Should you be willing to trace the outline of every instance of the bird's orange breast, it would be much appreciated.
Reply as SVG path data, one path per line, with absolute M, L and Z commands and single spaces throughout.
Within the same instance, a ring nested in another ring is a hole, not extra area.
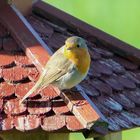
M 70 51 L 64 50 L 64 55 L 69 59 L 76 65 L 79 72 L 83 74 L 86 74 L 90 66 L 90 56 L 88 52 L 85 48 L 79 48 L 77 49 L 76 49 L 72 51 Z

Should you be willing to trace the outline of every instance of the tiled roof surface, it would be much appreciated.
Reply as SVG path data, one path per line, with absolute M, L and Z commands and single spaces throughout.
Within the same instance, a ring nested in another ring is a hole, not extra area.
M 106 50 L 102 44 L 96 41 L 94 44 L 88 41 L 88 45 L 92 60 L 90 70 L 86 79 L 80 85 L 82 86 L 83 90 L 92 100 L 103 114 L 108 121 L 109 125 L 109 130 L 114 131 L 118 131 L 122 129 L 131 128 L 140 125 L 140 106 L 139 108 L 140 102 L 140 87 L 139 89 L 140 81 L 140 70 L 139 66 L 128 60 L 120 56 L 115 54 L 108 50 Z M 56 51 L 59 47 L 63 45 L 66 38 L 70 36 L 75 34 L 67 29 L 68 28 L 61 27 L 47 20 L 36 15 L 32 14 L 27 19 L 53 52 Z
M 39 73 L 36 68 L 17 44 L 15 40 L 11 36 L 9 32 L 0 23 L 0 130 L 9 130 L 15 128 L 20 131 L 31 130 L 41 127 L 43 130 L 48 131 L 63 130 L 67 130 L 76 131 L 84 129 L 83 127 L 76 118 L 70 111 L 64 101 L 59 97 L 51 86 L 43 90 L 40 94 L 34 95 L 28 99 L 26 103 L 19 105 L 19 101 L 31 88 L 35 83 L 39 77 Z

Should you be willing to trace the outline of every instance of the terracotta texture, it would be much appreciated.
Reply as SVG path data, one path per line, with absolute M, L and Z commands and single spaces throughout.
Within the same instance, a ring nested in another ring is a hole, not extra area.
M 3 43 L 1 44 L 0 55 L 0 100 L 1 126 L 1 130 L 9 130 L 15 128 L 21 131 L 37 129 L 37 128 L 42 127 L 43 130 L 48 131 L 54 131 L 63 129 L 67 130 L 76 131 L 80 130 L 84 128 L 76 118 L 70 111 L 67 106 L 62 99 L 51 86 L 43 90 L 40 94 L 38 93 L 31 96 L 30 97 L 25 104 L 19 104 L 20 99 L 30 90 L 37 80 L 39 76 L 39 72 L 34 65 L 21 49 L 19 45 L 18 46 L 16 42 L 0 23 L 0 31 L 1 35 L 0 39 Z M 76 123 L 75 127 L 70 126 L 70 123 L 67 123 L 67 117 L 69 122 Z

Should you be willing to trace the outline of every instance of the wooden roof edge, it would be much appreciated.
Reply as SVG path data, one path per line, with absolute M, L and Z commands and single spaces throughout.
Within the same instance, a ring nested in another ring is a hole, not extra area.
M 31 61 L 32 61 L 40 72 L 44 71 L 44 67 L 50 56 L 51 52 L 50 50 L 42 40 L 36 32 L 28 22 L 18 10 L 13 6 L 6 5 L 5 8 L 1 9 L 0 10 L 0 18 L 2 21 L 5 26 L 6 24 L 6 26 L 11 33 L 13 37 L 22 48 Z M 83 105 L 81 109 L 72 103 L 71 98 L 68 97 L 67 98 L 69 101 L 68 108 L 70 109 L 76 117 L 81 123 L 85 128 L 91 128 L 96 120 L 100 119 L 100 115 L 92 107 L 86 100 L 86 105 Z M 82 109 L 87 110 L 88 108 L 89 112 L 84 116 L 84 112 L 83 114 Z M 62 94 L 65 96 L 61 96 L 66 103 L 68 103 L 65 99 L 66 96 L 68 96 L 64 93 Z M 70 107 L 69 104 L 72 104 L 72 111 L 71 109 L 71 105 Z M 61 93 L 59 92 L 61 91 L 57 91 L 57 94 Z M 82 97 L 81 93 L 79 96 Z M 73 97 L 72 98 L 76 98 L 74 97 Z
M 0 9 L 0 18 L 4 25 L 6 25 L 8 29 L 11 33 L 14 38 L 17 42 L 19 46 L 21 46 L 23 50 L 24 50 L 26 54 L 32 61 L 35 64 L 39 71 L 42 71 L 43 67 L 46 63 L 49 57 L 49 53 L 51 53 L 51 51 L 50 50 L 42 40 L 38 34 L 36 33 L 32 27 L 22 15 L 14 6 L 15 5 L 11 5 L 11 6 L 7 4 L 4 9 Z M 41 53 L 43 51 L 47 53 L 43 54 L 46 56 L 42 62 L 41 64 L 40 62 L 42 56 Z M 40 51 L 36 50 L 39 48 L 42 50 Z M 44 49 L 45 47 L 47 50 L 47 51 Z
M 0 9 L 2 9 L 6 4 L 6 0 L 0 0 Z
M 38 14 L 39 14 L 45 18 L 50 20 L 62 26 L 66 26 L 68 29 L 73 31 L 74 32 L 78 33 L 86 38 L 92 42 L 97 41 L 97 39 L 100 43 L 104 44 L 105 47 L 115 53 L 127 58 L 135 63 L 136 63 L 140 64 L 140 50 L 139 50 L 128 44 L 98 29 L 76 18 L 54 7 L 44 2 L 40 1 L 33 5 L 33 11 Z

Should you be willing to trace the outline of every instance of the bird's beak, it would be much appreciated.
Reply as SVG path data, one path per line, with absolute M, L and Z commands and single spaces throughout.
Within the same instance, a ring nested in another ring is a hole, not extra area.
M 67 50 L 71 50 L 75 48 L 75 45 L 73 44 L 67 44 Z
M 73 48 L 74 47 L 71 47 L 67 48 L 67 50 L 72 50 Z

